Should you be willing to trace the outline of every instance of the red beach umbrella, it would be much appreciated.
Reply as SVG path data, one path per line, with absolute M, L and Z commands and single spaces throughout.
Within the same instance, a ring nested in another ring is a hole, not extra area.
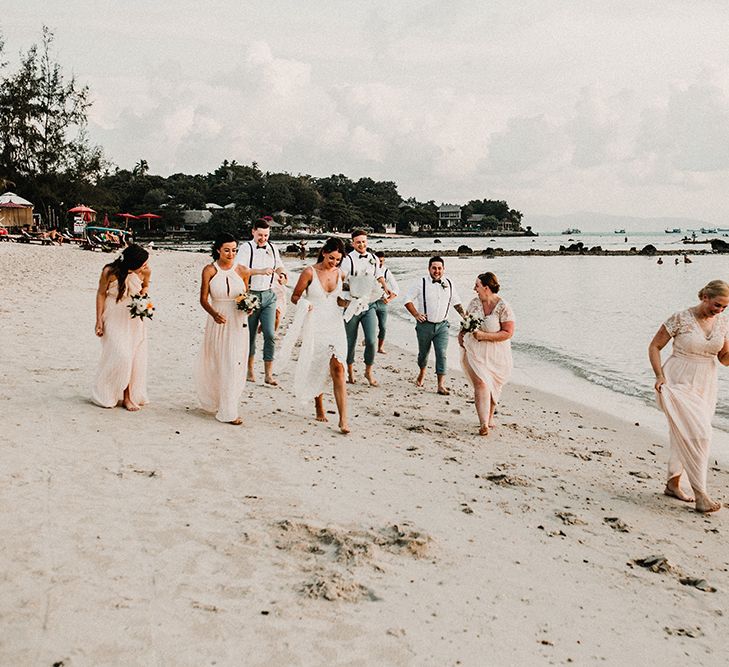
M 147 219 L 147 224 L 149 230 L 150 228 L 152 219 L 161 219 L 162 216 L 152 213 L 147 213 L 141 214 L 137 217 L 140 219 Z
M 119 213 L 114 215 L 118 216 L 116 217 L 121 217 L 125 219 L 125 225 L 128 225 L 129 220 L 132 219 L 139 219 L 138 217 L 130 213 Z
M 68 210 L 68 212 L 73 213 L 97 213 L 94 209 L 84 205 L 79 205 Z

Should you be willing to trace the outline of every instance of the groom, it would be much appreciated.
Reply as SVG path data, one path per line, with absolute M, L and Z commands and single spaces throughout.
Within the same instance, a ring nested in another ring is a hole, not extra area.
M 367 234 L 362 230 L 356 229 L 351 234 L 354 250 L 343 258 L 341 265 L 345 280 L 349 285 L 351 297 L 362 302 L 363 306 L 361 311 L 351 316 L 345 312 L 345 327 L 348 345 L 347 363 L 348 383 L 353 384 L 355 381 L 353 368 L 358 330 L 358 326 L 362 327 L 365 340 L 365 377 L 371 386 L 379 386 L 372 373 L 377 340 L 377 317 L 373 304 L 384 294 L 388 298 L 394 296 L 386 283 L 383 270 L 377 257 L 367 249 Z

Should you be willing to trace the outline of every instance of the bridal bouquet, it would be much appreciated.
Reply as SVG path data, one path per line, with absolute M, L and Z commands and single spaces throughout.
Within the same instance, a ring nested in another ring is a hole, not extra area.
M 480 325 L 484 322 L 482 320 L 469 313 L 466 313 L 463 318 L 461 322 L 461 332 L 466 333 L 472 333 L 479 329 Z
M 132 295 L 129 307 L 131 318 L 139 317 L 140 319 L 147 318 L 152 319 L 155 309 L 153 304 L 148 295 Z
M 236 298 L 236 303 L 238 310 L 244 310 L 249 316 L 252 312 L 260 307 L 260 301 L 259 297 L 248 292 L 244 293 Z

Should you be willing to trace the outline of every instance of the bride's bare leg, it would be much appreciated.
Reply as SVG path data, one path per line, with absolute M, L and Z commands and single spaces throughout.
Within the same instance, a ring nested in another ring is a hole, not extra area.
M 494 418 L 494 414 L 496 406 L 496 404 L 492 399 L 490 403 L 489 418 L 488 424 L 489 428 L 493 428 L 495 425 Z
M 323 394 L 317 395 L 314 400 L 315 406 L 316 421 L 323 422 L 328 422 L 324 408 L 323 403 Z
M 349 433 L 350 429 L 348 425 L 347 404 L 347 396 L 344 366 L 333 356 L 330 361 L 330 372 L 333 383 L 333 389 L 339 415 L 339 427 L 341 432 L 345 434 Z

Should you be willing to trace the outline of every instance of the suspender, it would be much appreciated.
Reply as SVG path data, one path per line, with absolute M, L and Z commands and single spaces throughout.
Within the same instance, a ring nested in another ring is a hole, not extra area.
M 427 319 L 427 311 L 426 288 L 426 279 L 424 276 L 422 280 L 423 307 L 424 313 Z M 448 315 L 449 309 L 452 299 L 452 284 L 450 280 L 446 278 L 449 288 L 449 296 L 447 305 L 445 313 L 443 320 L 446 320 Z
M 351 268 L 350 275 L 357 275 L 355 272 L 355 266 L 353 260 L 353 258 L 351 254 L 349 254 L 348 257 L 350 261 Z M 377 265 L 377 258 L 372 252 L 368 250 L 365 254 L 370 255 L 374 258 L 375 262 L 375 268 Z M 376 272 L 375 270 L 375 274 L 376 276 Z
M 255 248 L 252 240 L 248 242 L 250 249 L 250 254 L 249 269 L 254 268 L 252 267 L 254 256 L 254 252 Z M 274 268 L 275 270 L 276 260 L 275 250 L 270 241 L 266 244 L 271 250 L 272 255 L 274 260 Z M 275 272 L 270 275 L 269 290 L 272 286 Z

